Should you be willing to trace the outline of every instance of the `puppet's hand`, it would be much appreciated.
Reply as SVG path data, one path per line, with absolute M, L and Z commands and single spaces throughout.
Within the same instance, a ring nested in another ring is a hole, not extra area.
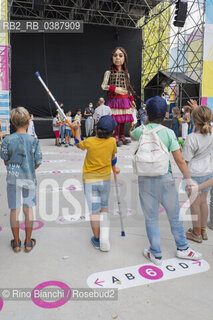
M 127 95 L 128 93 L 129 92 L 125 89 L 120 87 L 116 87 L 115 92 L 116 93 L 122 95 Z

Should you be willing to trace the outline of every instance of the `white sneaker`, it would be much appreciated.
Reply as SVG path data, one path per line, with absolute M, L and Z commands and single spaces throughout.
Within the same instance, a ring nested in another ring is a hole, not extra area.
M 104 252 L 110 251 L 109 233 L 109 227 L 105 227 L 101 226 L 100 231 L 100 250 L 102 251 L 106 251 Z
M 194 260 L 198 260 L 202 259 L 202 254 L 189 247 L 187 248 L 189 249 L 184 250 L 180 251 L 182 250 L 177 250 L 176 256 L 179 258 L 183 259 Z
M 101 213 L 100 216 L 100 250 L 106 252 L 110 250 L 109 233 L 110 229 L 109 224 L 108 214 L 106 213 Z
M 162 259 L 156 259 L 156 257 L 151 253 L 149 249 L 144 249 L 143 255 L 149 260 L 155 264 L 156 265 L 161 266 L 162 264 Z
M 105 240 L 100 238 L 100 250 L 106 252 L 110 251 L 110 244 L 109 240 Z

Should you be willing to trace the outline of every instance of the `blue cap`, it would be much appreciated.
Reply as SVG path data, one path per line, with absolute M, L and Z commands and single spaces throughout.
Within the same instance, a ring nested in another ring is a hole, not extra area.
M 164 117 L 167 111 L 167 104 L 165 99 L 159 96 L 154 96 L 156 97 L 151 98 L 146 101 L 146 108 L 148 116 L 149 114 L 153 117 L 157 116 L 155 117 L 157 118 Z
M 97 127 L 97 128 L 101 129 L 105 129 L 108 132 L 112 132 L 115 128 L 117 125 L 117 124 L 111 116 L 107 115 L 106 116 L 102 116 L 98 122 Z

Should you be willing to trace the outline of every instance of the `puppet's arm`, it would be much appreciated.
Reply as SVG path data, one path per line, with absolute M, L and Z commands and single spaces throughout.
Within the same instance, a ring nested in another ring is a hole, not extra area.
M 103 82 L 101 86 L 103 90 L 108 91 L 109 91 L 109 87 L 111 87 L 107 84 L 109 83 L 110 71 L 106 71 L 104 75 L 104 77 Z

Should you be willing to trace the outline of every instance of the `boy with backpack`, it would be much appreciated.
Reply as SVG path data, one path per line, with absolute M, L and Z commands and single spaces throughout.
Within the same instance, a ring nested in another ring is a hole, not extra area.
M 180 211 L 177 191 L 175 185 L 175 181 L 173 177 L 169 160 L 170 151 L 172 153 L 175 161 L 183 175 L 188 185 L 192 183 L 187 166 L 182 156 L 178 142 L 174 132 L 170 129 L 161 125 L 165 116 L 167 109 L 166 101 L 162 98 L 157 96 L 147 100 L 146 107 L 148 122 L 146 126 L 141 126 L 135 129 L 131 134 L 132 140 L 139 140 L 139 146 L 135 153 L 133 159 L 133 166 L 134 172 L 138 175 L 139 195 L 142 209 L 145 216 L 146 226 L 146 230 L 150 243 L 150 248 L 144 250 L 144 256 L 157 265 L 162 265 L 162 256 L 159 225 L 158 224 L 159 204 L 162 204 L 166 211 L 177 248 L 176 256 L 183 259 L 198 260 L 202 258 L 201 254 L 190 248 L 187 242 L 182 221 L 180 217 Z

